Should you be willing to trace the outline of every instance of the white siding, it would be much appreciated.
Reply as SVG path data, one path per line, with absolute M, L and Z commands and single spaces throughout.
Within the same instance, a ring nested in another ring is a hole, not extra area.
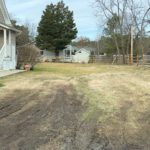
M 56 52 L 44 50 L 43 52 L 43 56 L 42 54 L 41 58 L 43 62 L 47 60 L 50 62 L 52 62 L 52 60 L 56 58 L 55 53 Z M 64 56 L 63 51 L 60 51 L 59 54 L 60 61 L 61 60 L 65 57 Z
M 10 34 L 7 34 L 7 43 L 6 47 L 5 56 L 3 59 L 1 66 L 2 69 L 5 70 L 11 70 L 16 69 L 16 61 L 17 63 L 16 54 L 16 35 L 15 33 L 11 31 L 10 44 L 9 41 L 8 35 Z
M 0 30 L 1 28 L 0 35 L 0 51 L 1 49 L 0 54 L 1 55 L 0 58 L 1 58 L 0 63 L 0 69 L 6 70 L 15 69 L 16 69 L 16 33 L 12 31 L 10 27 L 12 27 L 12 26 L 7 9 L 5 4 L 5 0 L 0 0 L 0 21 L 1 25 Z M 3 44 L 4 46 L 2 49 Z
M 79 50 L 78 53 L 77 51 L 75 55 L 73 55 L 73 62 L 78 63 L 88 63 L 90 58 L 90 53 L 87 51 L 83 49 Z

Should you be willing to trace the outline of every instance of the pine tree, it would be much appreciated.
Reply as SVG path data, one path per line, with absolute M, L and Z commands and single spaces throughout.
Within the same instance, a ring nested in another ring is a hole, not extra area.
M 47 5 L 46 9 L 43 13 L 41 20 L 38 27 L 38 35 L 36 39 L 37 44 L 41 49 L 54 50 L 57 56 L 59 53 L 59 51 L 63 50 L 67 44 L 69 44 L 72 40 L 76 38 L 77 32 L 76 24 L 74 22 L 73 15 L 73 11 L 70 11 L 68 7 L 66 6 L 65 5 L 63 1 L 61 1 L 56 4 L 56 5 L 51 3 L 50 5 Z

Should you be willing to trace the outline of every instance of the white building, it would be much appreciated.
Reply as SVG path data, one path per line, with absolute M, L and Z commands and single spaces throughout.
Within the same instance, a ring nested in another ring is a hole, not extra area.
M 91 51 L 91 49 L 87 48 L 82 48 L 80 49 L 76 47 L 69 45 L 64 49 L 65 50 L 59 52 L 59 57 L 58 57 L 60 62 L 64 62 L 79 63 L 88 63 L 90 59 Z M 41 61 L 46 62 L 44 61 L 51 62 L 52 62 L 56 60 L 55 52 L 53 51 L 42 50 L 41 53 Z
M 79 63 L 88 63 L 90 59 L 91 51 L 91 49 L 87 48 L 82 48 L 80 49 L 76 47 L 69 45 L 65 48 L 67 49 L 64 49 L 64 62 L 68 62 Z
M 17 62 L 16 55 L 16 36 L 19 31 L 14 28 L 10 20 L 8 12 L 6 8 L 5 2 L 4 0 L 0 0 L 0 70 L 7 70 L 16 69 L 16 60 Z
M 41 58 L 40 58 L 42 62 L 52 62 L 56 59 L 55 52 L 54 51 L 42 50 L 41 51 Z M 62 60 L 63 60 L 64 56 L 63 58 L 63 51 L 61 52 L 59 52 L 59 59 Z
M 58 57 L 61 62 L 72 62 L 72 55 L 76 53 L 75 52 L 79 50 L 78 48 L 77 50 L 77 48 L 70 45 L 68 45 L 64 50 L 59 52 L 59 57 L 58 55 L 57 59 Z M 54 51 L 42 50 L 41 51 L 41 61 L 45 62 L 45 61 L 49 62 L 53 62 L 56 58 L 56 56 Z
M 65 49 L 63 51 L 64 58 L 64 62 L 73 62 L 73 57 L 78 50 L 79 52 L 79 49 L 78 48 L 71 45 L 67 45 Z
M 77 63 L 88 63 L 90 59 L 90 53 L 91 55 L 90 51 L 86 50 L 88 49 L 83 48 L 79 50 L 74 54 L 76 55 L 73 55 L 72 60 L 72 62 Z

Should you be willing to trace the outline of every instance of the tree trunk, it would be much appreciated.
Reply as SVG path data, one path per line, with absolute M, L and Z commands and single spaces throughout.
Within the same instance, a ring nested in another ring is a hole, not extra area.
M 59 57 L 59 50 L 55 50 L 55 57 Z
M 126 55 L 124 45 L 124 38 L 122 33 L 121 41 L 122 39 L 121 44 L 122 42 L 122 48 L 123 60 L 123 64 L 127 63 L 126 62 L 125 57 Z
M 55 50 L 55 56 L 56 60 L 54 61 L 59 62 L 59 50 Z
M 113 34 L 114 39 L 113 37 L 117 50 L 116 61 L 118 64 L 118 56 L 120 61 L 120 51 L 119 47 L 115 34 Z

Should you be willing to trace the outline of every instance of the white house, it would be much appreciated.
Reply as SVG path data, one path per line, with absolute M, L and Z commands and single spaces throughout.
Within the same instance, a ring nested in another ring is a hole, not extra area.
M 90 59 L 91 51 L 91 49 L 89 48 L 82 48 L 80 49 L 76 47 L 69 45 L 65 48 L 67 49 L 64 49 L 64 61 L 66 62 L 81 63 L 88 63 Z
M 64 50 L 59 52 L 59 60 L 62 62 L 72 62 L 72 55 L 76 53 L 75 52 L 79 50 L 78 48 L 77 50 L 77 48 L 70 45 L 68 45 Z M 41 61 L 45 62 L 46 61 L 52 62 L 52 61 L 56 59 L 56 56 L 54 51 L 42 50 L 41 51 Z
M 79 50 L 74 54 L 76 55 L 73 55 L 72 60 L 72 62 L 79 63 L 88 63 L 90 59 L 90 56 L 91 52 L 84 48 L 83 48 Z
M 53 62 L 56 58 L 55 53 L 54 51 L 42 50 L 41 51 L 41 61 L 43 62 L 47 62 L 45 61 L 49 62 Z M 59 53 L 59 57 L 61 61 L 62 60 L 64 59 L 63 52 L 63 51 Z
M 16 53 L 16 36 L 19 31 L 14 28 L 10 20 L 8 12 L 6 8 L 5 2 L 4 0 L 0 0 L 0 70 L 8 70 L 15 69 L 16 67 L 16 60 L 17 62 Z
M 65 49 L 63 51 L 64 58 L 64 62 L 73 62 L 73 57 L 77 51 L 78 51 L 80 50 L 76 47 L 71 45 L 67 45 Z
M 90 59 L 91 51 L 91 49 L 89 48 L 82 48 L 80 49 L 76 47 L 71 45 L 67 45 L 65 49 L 63 51 L 59 52 L 59 61 L 62 62 L 80 63 L 88 63 Z M 43 50 L 41 52 L 41 59 L 43 62 L 47 61 L 51 62 L 56 59 L 55 52 L 51 51 Z

